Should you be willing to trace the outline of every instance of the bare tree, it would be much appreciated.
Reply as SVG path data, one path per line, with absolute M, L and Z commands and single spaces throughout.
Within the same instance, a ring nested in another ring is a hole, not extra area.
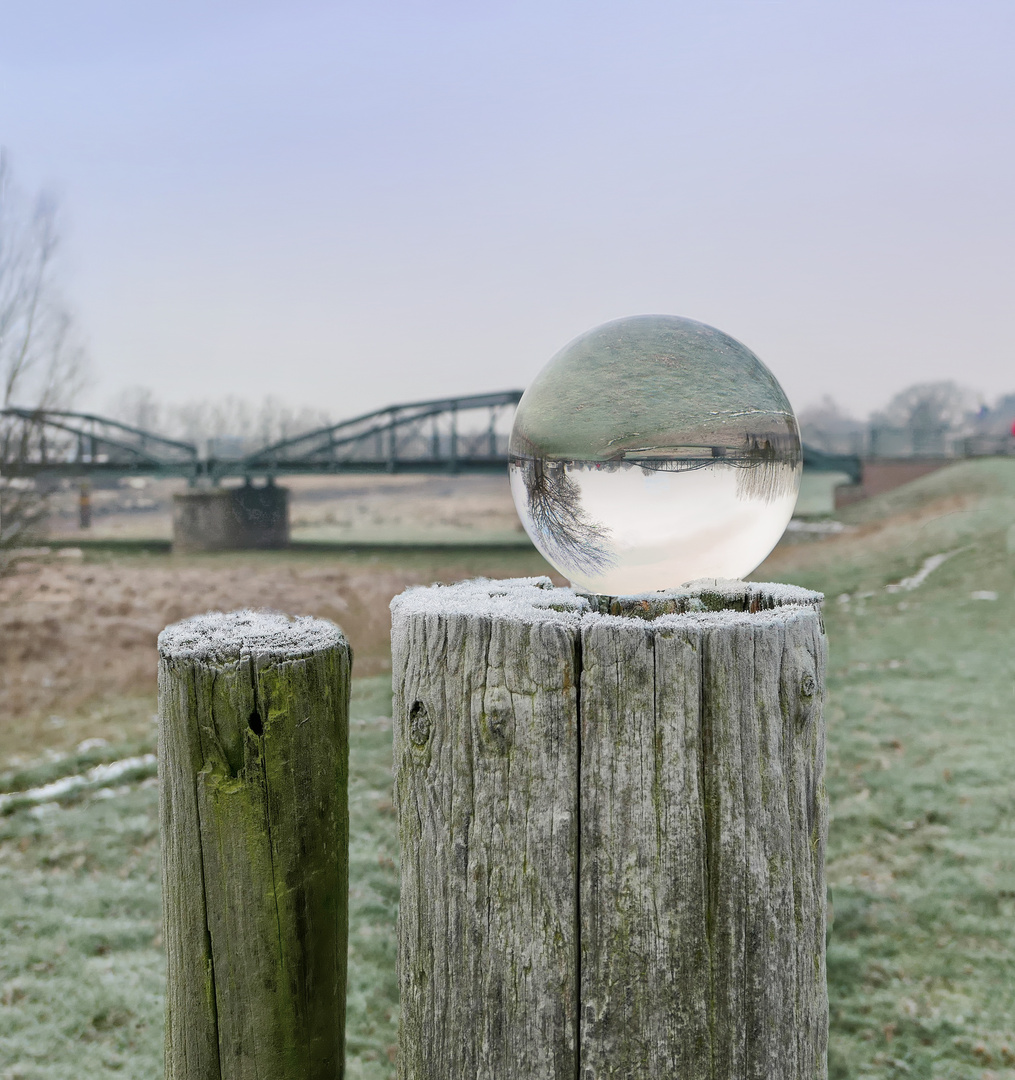
M 33 200 L 26 199 L 13 185 L 7 154 L 0 150 L 0 396 L 4 409 L 14 406 L 35 411 L 68 406 L 81 385 L 85 368 L 83 352 L 74 334 L 72 321 L 56 283 L 56 255 L 58 244 L 56 207 L 52 198 L 42 192 Z M 0 480 L 0 549 L 21 545 L 37 531 L 45 515 L 45 498 L 38 486 L 14 480 Z M 0 418 L 0 461 L 26 460 L 34 451 L 40 432 L 32 426 Z
M 818 404 L 807 407 L 798 413 L 798 421 L 802 438 L 805 443 L 817 449 L 833 453 L 858 453 L 862 451 L 866 427 L 865 423 L 850 416 L 829 396 L 825 395 Z
M 325 411 L 308 408 L 295 409 L 276 398 L 268 396 L 258 405 L 234 395 L 212 400 L 205 399 L 161 407 L 149 388 L 134 386 L 121 391 L 106 407 L 109 415 L 133 426 L 205 447 L 212 456 L 242 456 L 274 443 L 330 424 L 329 415 Z
M 910 427 L 921 424 L 941 425 L 949 429 L 958 427 L 966 420 L 974 406 L 975 393 L 951 380 L 915 384 L 899 392 L 890 400 L 883 414 L 888 422 L 901 427 Z
M 143 386 L 130 386 L 123 389 L 109 401 L 103 411 L 105 415 L 139 429 L 155 433 L 164 433 L 164 411 L 151 389 Z
M 915 453 L 940 453 L 945 450 L 946 436 L 964 434 L 972 424 L 977 396 L 970 390 L 950 380 L 912 385 L 896 394 L 883 411 L 872 416 L 872 426 L 904 431 Z

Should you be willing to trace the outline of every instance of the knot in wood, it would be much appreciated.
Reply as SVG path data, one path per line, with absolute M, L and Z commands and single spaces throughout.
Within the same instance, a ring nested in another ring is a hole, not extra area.
M 487 734 L 496 748 L 503 749 L 509 740 L 512 724 L 513 711 L 511 694 L 504 685 L 487 686 L 483 702 L 483 720 Z
M 409 715 L 409 737 L 413 744 L 420 747 L 425 745 L 430 735 L 431 727 L 427 709 L 423 702 L 417 700 L 411 707 Z
M 811 673 L 807 673 L 802 676 L 800 687 L 800 691 L 801 695 L 807 698 L 813 697 L 817 689 L 817 684 L 814 677 Z

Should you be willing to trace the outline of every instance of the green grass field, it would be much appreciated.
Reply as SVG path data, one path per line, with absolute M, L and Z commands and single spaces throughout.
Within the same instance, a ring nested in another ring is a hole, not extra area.
M 1015 603 L 1015 470 L 1010 463 L 959 465 L 852 512 L 859 532 L 840 544 L 840 558 L 824 562 L 816 549 L 807 553 L 815 564 L 792 575 L 796 582 L 825 590 L 830 653 L 828 720 L 828 784 L 831 808 L 828 875 L 831 904 L 828 967 L 831 1026 L 830 1073 L 833 1080 L 892 1077 L 983 1080 L 1015 1077 Z M 955 552 L 915 589 L 890 592 L 884 587 L 914 573 L 930 555 Z M 898 515 L 894 523 L 874 533 L 861 530 L 890 512 Z
M 854 530 L 825 541 L 782 548 L 755 576 L 822 589 L 830 648 L 828 691 L 828 785 L 831 807 L 828 873 L 831 904 L 828 965 L 831 1012 L 830 1074 L 833 1079 L 1015 1080 L 1015 461 L 960 464 L 842 514 Z M 104 789 L 93 783 L 36 806 L 9 802 L 0 821 L 0 1080 L 161 1076 L 163 962 L 159 932 L 157 792 L 143 766 Z M 392 1077 L 397 1026 L 393 925 L 397 906 L 397 848 L 390 790 L 390 727 L 387 678 L 358 680 L 354 696 L 351 762 L 352 839 L 348 1075 L 355 1080 Z M 152 749 L 150 742 L 100 748 L 0 777 L 0 791 L 21 791 L 99 763 Z M 930 556 L 950 555 L 913 590 L 885 588 L 917 573 Z

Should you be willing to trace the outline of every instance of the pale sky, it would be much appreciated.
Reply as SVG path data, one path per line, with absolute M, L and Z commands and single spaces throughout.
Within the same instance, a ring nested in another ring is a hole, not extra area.
M 649 2 L 402 2 L 35 0 L 4 6 L 0 51 L 0 136 L 23 188 L 55 190 L 64 214 L 65 285 L 92 357 L 94 382 L 86 403 L 97 407 L 125 386 L 145 383 L 170 402 L 233 393 L 255 399 L 271 394 L 342 417 L 397 401 L 525 386 L 555 351 L 579 333 L 619 315 L 655 312 L 684 315 L 713 324 L 743 341 L 770 366 L 798 409 L 827 393 L 862 415 L 911 382 L 953 378 L 992 398 L 1015 387 L 1012 291 L 1015 284 L 1015 6 L 1008 0 Z

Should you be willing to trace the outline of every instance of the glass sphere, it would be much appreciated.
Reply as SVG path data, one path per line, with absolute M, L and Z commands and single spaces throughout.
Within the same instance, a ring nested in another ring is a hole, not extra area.
M 792 515 L 800 482 L 802 451 L 795 415 L 776 378 L 748 348 L 718 329 L 686 318 L 653 315 L 623 318 L 595 328 L 563 347 L 537 376 L 518 404 L 509 446 L 509 472 L 513 497 L 524 527 L 543 556 L 576 586 L 594 593 L 620 595 L 675 588 L 701 577 L 740 578 L 752 571 L 776 545 Z

